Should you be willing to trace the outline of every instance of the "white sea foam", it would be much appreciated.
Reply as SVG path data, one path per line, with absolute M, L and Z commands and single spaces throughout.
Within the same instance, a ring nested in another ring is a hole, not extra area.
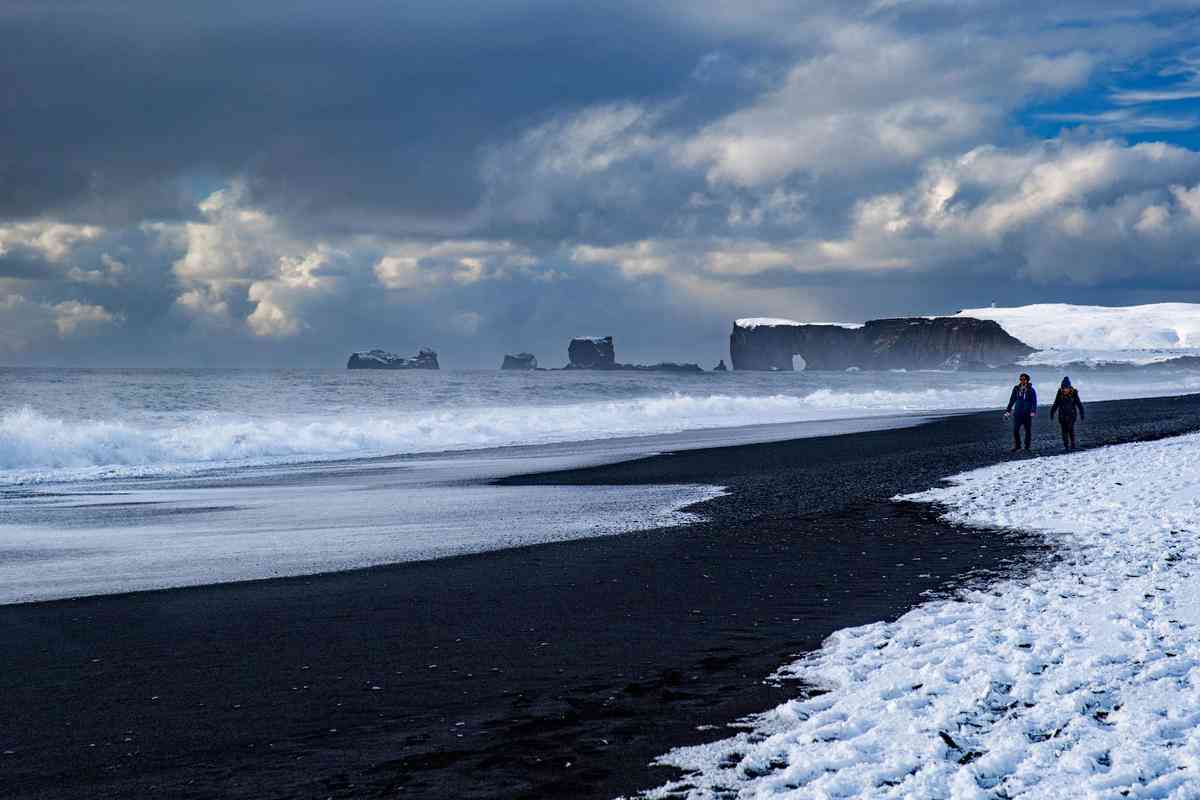
M 773 395 L 757 397 L 718 394 L 698 396 L 684 394 L 544 407 L 463 407 L 419 412 L 363 413 L 334 416 L 298 416 L 270 419 L 228 414 L 201 414 L 180 422 L 133 423 L 110 420 L 67 421 L 24 408 L 0 415 L 0 483 L 172 474 L 224 466 L 445 451 L 647 435 L 694 429 L 815 420 L 930 409 L 954 399 L 953 392 L 934 390 L 907 392 L 872 391 L 859 393 L 819 390 L 803 395 Z
M 83 479 L 184 474 L 213 468 L 567 442 L 750 425 L 843 419 L 851 417 L 992 407 L 1004 401 L 1008 386 L 1002 376 L 930 375 L 926 383 L 914 383 L 914 376 L 873 376 L 870 382 L 819 388 L 797 385 L 795 392 L 760 395 L 682 393 L 555 405 L 455 406 L 425 410 L 351 410 L 270 416 L 215 412 L 176 412 L 163 418 L 128 413 L 120 419 L 65 419 L 26 407 L 0 413 L 0 485 Z M 1105 384 L 1092 377 L 1085 385 L 1085 401 L 1176 393 L 1200 390 L 1200 372 L 1137 385 L 1122 377 Z
M 950 485 L 907 498 L 945 505 L 950 519 L 971 526 L 1022 528 L 1044 532 L 1058 547 L 1061 558 L 1027 576 L 923 605 L 894 621 L 839 631 L 812 655 L 786 668 L 782 674 L 830 690 L 821 696 L 789 702 L 753 720 L 752 729 L 713 744 L 676 750 L 661 760 L 689 771 L 687 778 L 649 793 L 651 797 L 1044 799 L 1093 798 L 1198 798 L 1200 790 L 1200 434 L 1153 442 L 1103 448 L 1062 457 L 1020 460 L 956 476 Z M 987 529 L 963 535 L 989 536 Z
M 1037 351 L 1022 359 L 1020 363 L 1029 366 L 1043 365 L 1048 366 L 1062 366 L 1070 364 L 1085 364 L 1089 366 L 1144 365 L 1160 363 L 1187 356 L 1200 357 L 1200 347 L 1181 348 L 1161 349 L 1153 348 L 1129 350 L 1111 350 L 1056 348 Z
M 325 473 L 320 480 L 237 486 L 204 484 L 174 489 L 169 482 L 113 493 L 51 494 L 21 500 L 0 500 L 0 604 L 321 573 L 605 535 L 692 522 L 699 518 L 681 509 L 723 494 L 718 487 L 689 485 L 520 487 L 458 484 L 453 467 L 438 469 L 436 459 L 418 474 Z M 439 485 L 422 484 L 427 469 L 449 482 Z

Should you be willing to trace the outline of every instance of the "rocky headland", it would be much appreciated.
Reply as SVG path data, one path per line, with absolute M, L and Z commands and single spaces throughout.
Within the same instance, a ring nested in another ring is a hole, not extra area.
M 1011 365 L 1035 350 L 1009 334 L 996 321 L 959 317 L 874 319 L 860 326 L 832 324 L 808 324 L 782 319 L 738 319 L 729 337 L 732 368 L 739 370 L 791 370 L 796 369 L 843 370 L 853 368 L 868 370 L 905 369 L 972 369 Z

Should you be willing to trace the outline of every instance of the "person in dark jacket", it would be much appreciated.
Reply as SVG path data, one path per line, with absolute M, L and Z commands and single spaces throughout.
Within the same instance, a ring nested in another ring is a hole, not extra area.
M 1006 419 L 1011 416 L 1013 423 L 1014 453 L 1021 449 L 1021 430 L 1024 429 L 1024 450 L 1029 451 L 1032 428 L 1032 418 L 1036 416 L 1037 400 L 1037 395 L 1028 374 L 1022 373 L 1019 377 L 1019 382 L 1012 390 L 1005 414 Z
M 1072 385 L 1069 377 L 1064 377 L 1056 396 L 1050 412 L 1051 421 L 1057 412 L 1062 434 L 1064 449 L 1071 450 L 1076 448 L 1075 428 L 1076 414 L 1081 421 L 1084 416 L 1084 410 L 1078 392 Z

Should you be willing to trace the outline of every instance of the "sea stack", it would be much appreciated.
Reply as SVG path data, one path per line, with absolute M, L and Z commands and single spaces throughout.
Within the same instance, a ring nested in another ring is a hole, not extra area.
M 436 352 L 430 348 L 422 347 L 414 357 L 405 357 L 379 349 L 352 353 L 347 364 L 347 369 L 389 369 L 393 370 L 414 369 L 423 369 L 436 370 L 440 369 Z
M 568 350 L 568 369 L 616 369 L 615 355 L 612 335 L 604 337 L 576 337 L 571 340 Z
M 730 338 L 732 368 L 739 370 L 772 370 L 789 371 L 794 369 L 843 370 L 854 368 L 869 370 L 898 369 L 952 369 L 1010 365 L 1035 350 L 1010 335 L 997 322 L 963 317 L 913 318 L 871 320 L 862 325 L 808 324 L 791 320 L 759 318 L 739 319 L 734 323 Z
M 503 370 L 536 370 L 538 366 L 537 358 L 531 353 L 524 352 L 515 354 L 505 354 L 501 369 Z
M 568 363 L 564 370 L 642 371 L 681 372 L 695 373 L 704 371 L 695 363 L 660 362 L 652 365 L 624 364 L 616 362 L 612 335 L 603 337 L 576 337 L 571 340 L 568 350 Z

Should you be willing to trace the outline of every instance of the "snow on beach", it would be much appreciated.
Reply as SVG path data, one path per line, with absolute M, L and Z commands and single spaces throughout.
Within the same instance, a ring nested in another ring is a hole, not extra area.
M 688 777 L 649 793 L 650 797 L 1122 798 L 1200 798 L 1200 442 L 1200 433 L 1154 442 L 1113 446 L 1064 456 L 1015 461 L 955 476 L 948 485 L 902 499 L 942 504 L 950 521 L 984 529 L 963 535 L 988 536 L 987 528 L 1018 528 L 1042 532 L 1056 547 L 1057 558 L 1028 576 L 924 604 L 891 623 L 878 623 L 837 632 L 818 651 L 780 671 L 782 675 L 830 690 L 826 694 L 789 702 L 752 720 L 749 729 L 721 742 L 672 751 L 661 761 L 690 771 Z

